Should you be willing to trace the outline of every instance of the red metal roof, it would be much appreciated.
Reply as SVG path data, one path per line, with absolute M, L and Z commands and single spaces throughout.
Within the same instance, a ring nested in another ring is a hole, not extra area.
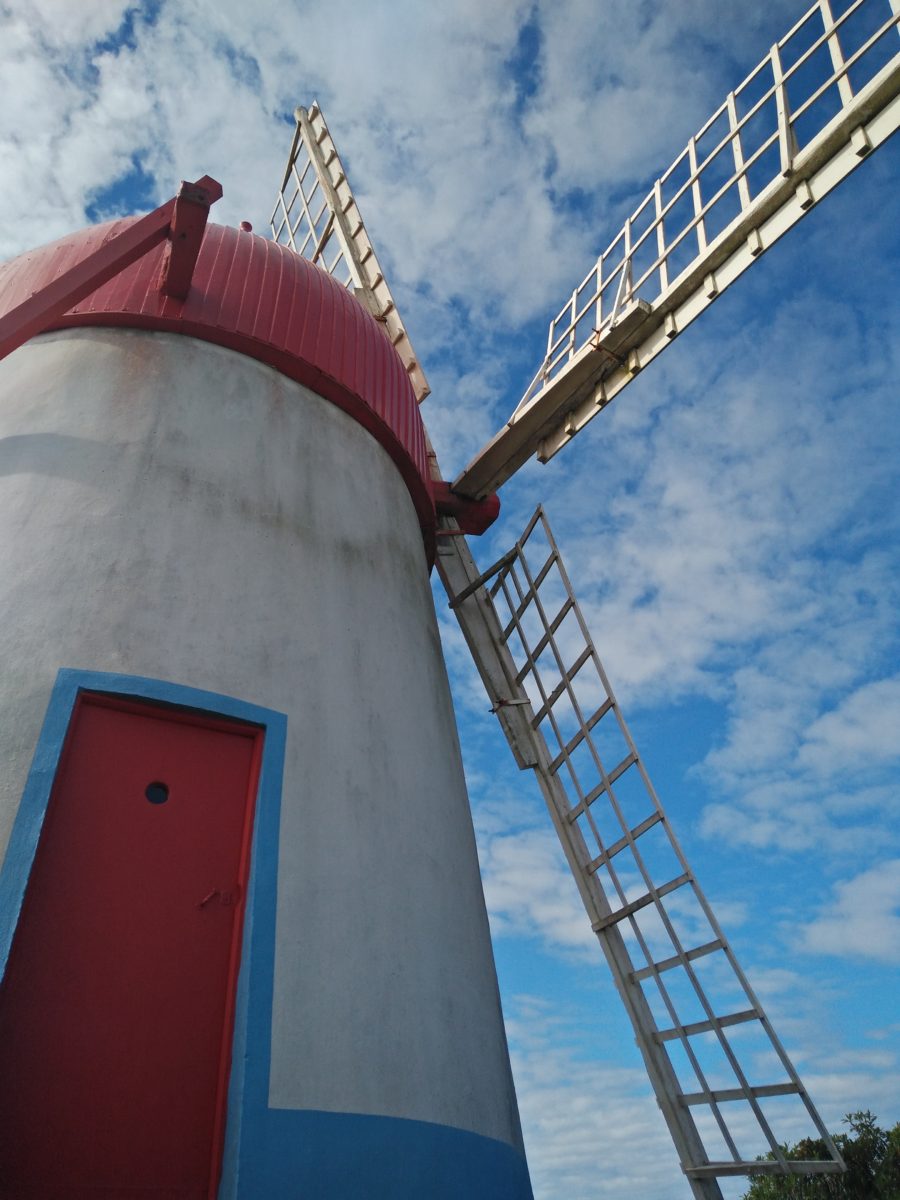
M 291 250 L 251 233 L 209 223 L 206 230 L 189 293 L 182 301 L 158 290 L 166 242 L 161 243 L 52 323 L 51 328 L 91 325 L 138 327 L 179 333 L 214 342 L 260 360 L 338 405 L 367 429 L 391 455 L 410 491 L 431 553 L 434 536 L 434 506 L 431 496 L 424 428 L 409 378 L 398 355 L 373 317 L 332 277 Z M 86 229 L 0 265 L 0 317 L 138 219 L 126 218 Z

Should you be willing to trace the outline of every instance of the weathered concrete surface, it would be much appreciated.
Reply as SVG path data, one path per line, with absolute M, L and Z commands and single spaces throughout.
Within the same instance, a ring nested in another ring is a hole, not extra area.
M 345 414 L 273 370 L 218 347 L 175 335 L 96 329 L 45 334 L 0 363 L 0 850 L 5 846 L 56 672 L 61 666 L 150 676 L 231 695 L 288 713 L 288 750 L 282 814 L 270 1105 L 400 1116 L 455 1126 L 520 1146 L 520 1135 L 456 732 L 417 521 L 401 478 L 383 449 Z

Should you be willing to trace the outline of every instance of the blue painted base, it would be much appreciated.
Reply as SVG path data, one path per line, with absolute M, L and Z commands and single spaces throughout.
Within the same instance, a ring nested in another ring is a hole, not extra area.
M 313 1111 L 269 1110 L 254 1117 L 252 1137 L 245 1136 L 237 1178 L 236 1197 L 246 1200 L 366 1200 L 533 1200 L 526 1160 L 513 1147 L 496 1140 L 438 1124 L 387 1117 Z

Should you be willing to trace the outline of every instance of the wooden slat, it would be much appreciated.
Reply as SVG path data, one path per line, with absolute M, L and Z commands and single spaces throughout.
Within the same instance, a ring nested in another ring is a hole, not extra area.
M 585 647 L 572 664 L 556 687 L 548 694 L 546 702 L 535 714 L 534 722 L 535 728 L 540 724 L 560 698 L 577 674 L 591 657 L 590 647 Z M 531 668 L 527 666 L 517 673 L 517 679 L 520 683 Z M 532 658 L 537 659 L 538 651 L 532 651 Z M 571 611 L 571 606 L 565 612 Z
M 591 873 L 595 873 L 601 866 L 605 865 L 624 849 L 631 844 L 645 832 L 663 820 L 662 813 L 656 812 L 630 830 L 630 836 L 623 836 L 589 863 L 587 869 Z
M 549 627 L 531 650 L 531 657 L 535 663 L 544 651 L 553 641 L 553 637 L 568 614 L 574 606 L 573 598 L 567 597 L 563 605 L 551 622 Z M 573 667 L 565 674 L 563 686 L 574 677 L 577 672 L 578 667 Z M 589 651 L 587 656 L 582 656 L 579 662 L 579 666 L 584 664 L 589 656 Z M 529 668 L 524 668 L 520 675 L 520 681 L 527 673 Z
M 570 812 L 570 820 L 574 820 L 580 814 L 592 806 L 599 797 L 607 791 L 607 783 L 613 784 L 632 766 L 638 763 L 637 753 L 631 752 L 610 772 L 606 776 L 606 782 L 602 781 L 585 796 Z
M 662 973 L 683 964 L 681 956 L 673 956 L 634 972 L 632 976 L 634 981 L 639 982 L 658 973 Z M 687 961 L 692 961 L 725 948 L 723 942 L 717 938 L 707 943 L 686 952 L 684 957 Z
M 687 1166 L 683 1168 L 685 1174 L 691 1177 L 719 1177 L 734 1176 L 836 1174 L 844 1171 L 843 1165 L 833 1160 L 796 1160 L 786 1159 L 783 1164 L 773 1160 L 757 1160 L 748 1161 L 722 1161 L 712 1162 L 698 1166 Z
M 503 632 L 504 638 L 507 638 L 519 621 L 530 603 L 534 600 L 535 594 L 555 561 L 555 556 L 551 555 L 549 559 L 545 562 L 535 577 L 533 586 L 520 593 L 520 601 L 516 608 L 512 610 L 512 619 L 504 628 Z M 497 587 L 509 574 L 508 570 L 502 574 L 501 578 L 492 590 L 492 595 L 496 594 Z
M 555 773 L 565 760 L 569 757 L 595 726 L 614 706 L 614 702 L 611 696 L 607 698 L 582 727 L 551 762 L 550 767 L 551 772 Z
M 747 1089 L 725 1089 L 684 1094 L 680 1099 L 684 1104 L 691 1105 L 717 1103 L 744 1100 L 751 1096 L 757 1099 L 761 1098 L 797 1094 L 801 1094 L 801 1089 L 791 1082 L 783 1084 L 755 1086 Z
M 592 923 L 592 928 L 598 933 L 615 924 L 677 889 L 690 881 L 689 873 L 684 873 L 666 884 L 613 912 L 607 916 Z
M 655 1035 L 658 1041 L 663 1042 L 674 1040 L 679 1038 L 713 1031 L 717 1028 L 731 1026 L 758 1019 L 760 1015 L 756 1009 L 750 1009 L 709 1020 L 691 1023 L 679 1026 L 659 1032 Z

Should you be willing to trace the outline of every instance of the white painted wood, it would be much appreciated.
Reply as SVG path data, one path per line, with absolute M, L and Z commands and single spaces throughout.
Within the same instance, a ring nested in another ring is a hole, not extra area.
M 630 244 L 630 218 L 601 259 L 607 279 L 621 270 L 619 304 L 638 297 L 651 305 L 651 316 L 641 329 L 614 350 L 622 362 L 594 350 L 603 350 L 603 331 L 615 324 L 613 314 L 604 314 L 599 336 L 572 343 L 573 330 L 563 310 L 551 323 L 547 357 L 506 425 L 485 445 L 454 481 L 455 490 L 477 498 L 495 490 L 535 453 L 540 461 L 549 461 L 599 410 L 595 392 L 602 382 L 606 404 L 634 377 L 625 366 L 633 350 L 643 367 L 695 318 L 766 250 L 900 126 L 900 50 L 856 95 L 850 90 L 847 70 L 865 59 L 882 36 L 900 25 L 900 0 L 858 0 L 834 21 L 829 4 L 822 0 L 813 6 L 688 144 L 670 171 L 687 156 L 690 174 L 682 188 L 657 210 L 655 220 L 634 246 Z M 825 44 L 831 52 L 831 74 L 816 84 L 794 114 L 788 113 L 786 83 Z M 842 108 L 798 151 L 792 123 L 830 87 L 838 86 Z M 884 15 L 880 25 L 852 55 L 844 56 L 836 39 L 845 18 L 865 6 Z M 777 129 L 750 155 L 743 155 L 740 132 L 768 101 L 778 109 Z M 822 33 L 786 73 L 781 71 L 781 50 L 811 14 L 823 21 Z M 680 274 L 653 293 L 653 278 L 675 246 L 695 237 L 698 252 Z M 708 242 L 706 224 L 711 211 L 730 186 L 738 189 L 742 208 L 730 225 Z M 706 194 L 705 169 L 730 140 L 735 172 L 713 195 Z M 779 171 L 751 195 L 750 171 L 777 143 L 780 163 Z M 740 119 L 736 100 L 761 71 L 770 71 L 771 86 Z M 650 235 L 656 239 L 657 258 L 640 280 L 629 275 L 631 257 Z M 701 160 L 697 144 L 722 112 L 727 112 L 730 130 Z M 682 230 L 672 228 L 669 213 L 689 190 L 693 203 L 694 217 Z M 658 183 L 648 199 L 656 201 Z
M 834 16 L 832 12 L 830 0 L 818 0 L 825 28 L 831 30 L 827 36 L 827 44 L 833 68 L 835 73 L 842 104 L 847 105 L 852 101 L 853 93 L 849 79 L 846 74 L 845 63 L 840 41 L 839 31 L 835 24 Z
M 297 126 L 284 178 L 271 223 L 274 239 L 291 247 L 342 280 L 380 323 L 404 363 L 419 404 L 431 393 L 428 382 L 417 358 L 374 250 L 336 148 L 318 104 L 314 103 L 309 110 L 299 106 L 295 111 Z M 315 232 L 321 210 L 312 213 L 299 182 L 308 168 L 314 172 L 323 196 L 323 208 L 329 213 L 324 230 Z M 291 182 L 298 186 L 305 224 L 299 227 L 288 218 L 285 192 L 292 194 Z M 333 230 L 337 245 L 330 258 L 324 253 Z
M 749 1106 L 773 1158 L 765 1170 L 793 1173 L 842 1170 L 841 1158 L 739 964 L 689 866 L 638 753 L 588 631 L 545 514 L 540 507 L 513 548 L 476 580 L 486 609 L 495 609 L 489 620 L 499 656 L 510 661 L 509 643 L 514 632 L 522 655 L 511 667 L 521 686 L 527 681 L 532 703 L 524 707 L 533 748 L 535 774 L 583 900 L 626 1007 L 657 1098 L 696 1198 L 719 1198 L 718 1175 L 755 1173 L 757 1159 L 740 1156 L 738 1131 L 722 1106 L 739 1099 Z M 794 1165 L 781 1150 L 789 1131 L 777 1135 L 757 1101 L 773 1095 L 793 1095 L 804 1108 L 832 1156 L 828 1161 Z M 764 1033 L 783 1080 L 751 1084 L 725 1030 L 752 1022 Z M 689 947 L 678 932 L 665 898 L 682 888 L 690 890 L 704 916 L 707 939 Z M 692 964 L 710 955 L 718 955 L 717 979 L 723 970 L 733 981 L 722 994 L 744 993 L 746 1008 L 718 1010 Z M 732 1073 L 735 1086 L 711 1088 L 690 1039 L 712 1033 Z M 690 1109 L 707 1107 L 732 1157 L 727 1163 L 711 1163 Z M 644 839 L 661 829 L 682 872 L 664 883 L 654 876 Z M 616 794 L 625 773 L 641 781 L 650 815 L 631 828 Z M 662 974 L 674 969 L 688 980 L 705 1019 L 684 1022 Z M 600 723 L 617 730 L 627 753 L 621 764 L 607 770 L 594 739 Z M 665 1050 L 669 1042 L 679 1044 L 700 1085 L 700 1091 L 685 1091 Z M 594 815 L 611 807 L 622 835 L 614 843 L 604 842 Z M 658 961 L 650 943 L 656 926 L 646 924 L 646 912 L 664 931 L 675 955 Z M 667 1027 L 659 1029 L 644 991 L 645 983 L 657 988 L 668 1015 Z M 574 616 L 578 637 L 569 628 L 565 657 L 557 638 L 563 623 Z M 563 599 L 556 592 L 551 608 L 545 607 L 542 589 L 552 577 L 551 589 L 562 582 Z M 592 715 L 583 710 L 580 697 L 586 694 L 604 697 Z M 585 749 L 593 762 L 586 775 L 600 777 L 598 785 L 586 791 Z M 636 897 L 624 882 L 638 874 L 644 893 Z M 578 728 L 574 736 L 564 735 L 562 721 L 574 715 Z M 474 599 L 472 586 L 458 597 L 460 607 Z M 537 568 L 532 564 L 535 554 L 546 555 L 545 545 L 551 552 Z M 621 853 L 627 859 L 622 870 L 612 862 Z M 541 549 L 529 543 L 537 530 Z M 548 738 L 559 748 L 555 755 Z

